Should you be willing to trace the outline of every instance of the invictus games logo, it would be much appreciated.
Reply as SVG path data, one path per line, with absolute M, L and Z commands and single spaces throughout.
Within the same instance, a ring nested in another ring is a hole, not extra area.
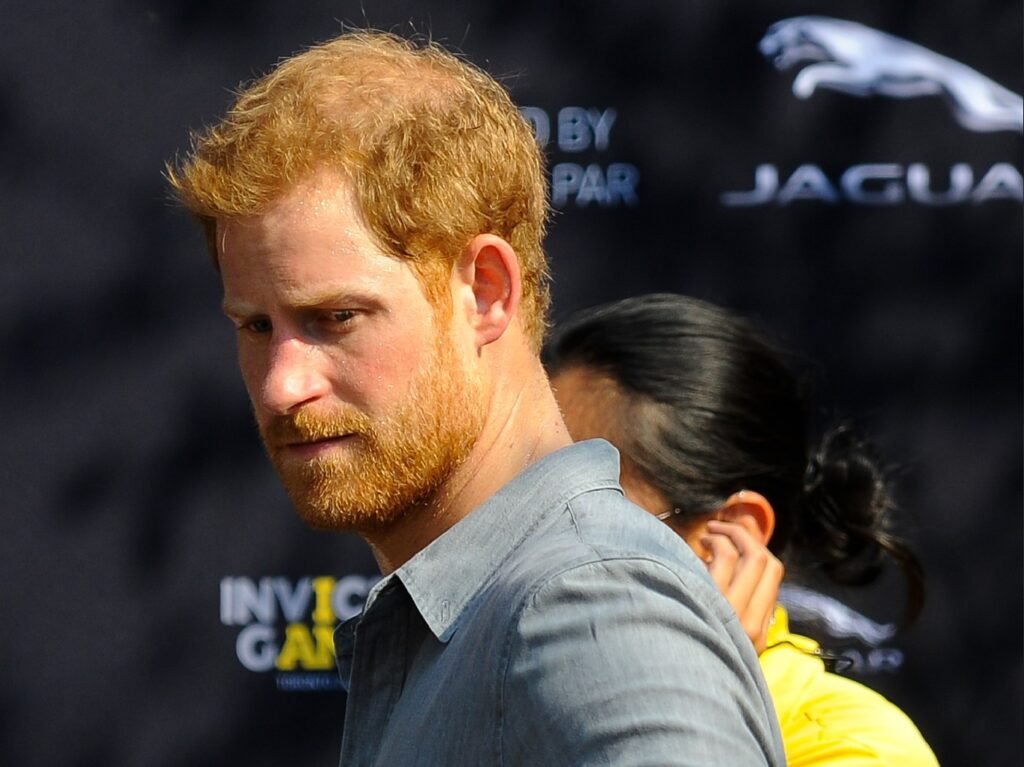
M 859 97 L 879 96 L 900 99 L 928 96 L 942 96 L 958 124 L 974 132 L 1024 131 L 1024 107 L 1021 97 L 967 66 L 921 46 L 852 21 L 824 17 L 806 16 L 782 20 L 772 25 L 758 44 L 761 52 L 780 70 L 803 66 L 793 79 L 792 92 L 800 99 L 809 99 L 821 88 Z M 721 202 L 730 208 L 774 204 L 785 206 L 803 200 L 834 204 L 845 202 L 858 205 L 889 206 L 910 202 L 926 206 L 977 204 L 995 200 L 1024 201 L 1024 180 L 1017 165 L 1003 161 L 977 172 L 968 163 L 958 162 L 942 168 L 933 168 L 921 163 L 878 162 L 854 165 L 829 176 L 818 164 L 803 163 L 788 173 L 768 162 L 755 168 L 753 189 L 722 193 Z
M 220 581 L 220 620 L 225 626 L 240 627 L 235 644 L 237 660 L 249 671 L 263 673 L 274 672 L 278 689 L 293 691 L 341 689 L 335 666 L 333 634 L 337 624 L 361 612 L 367 593 L 380 576 L 348 575 L 340 578 L 331 576 L 303 577 L 296 580 L 267 576 L 255 580 L 247 577 L 226 577 Z
M 620 161 L 603 162 L 603 156 L 610 148 L 612 130 L 618 118 L 617 109 L 573 106 L 566 106 L 551 114 L 536 106 L 523 106 L 520 111 L 533 127 L 536 140 L 545 149 L 550 147 L 567 156 L 564 161 L 552 163 L 550 174 L 551 205 L 557 209 L 571 205 L 581 208 L 592 206 L 604 208 L 638 205 L 639 171 L 635 165 Z M 587 162 L 582 158 L 594 158 Z

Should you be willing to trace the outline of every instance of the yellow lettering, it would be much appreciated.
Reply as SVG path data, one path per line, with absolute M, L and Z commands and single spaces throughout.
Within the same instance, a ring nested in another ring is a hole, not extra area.
M 325 665 L 321 668 L 333 668 L 335 664 L 334 626 L 314 626 L 313 632 L 317 645 L 318 657 Z
M 329 626 L 315 626 L 311 632 L 307 624 L 295 623 L 287 626 L 285 630 L 285 639 L 275 664 L 278 669 L 286 671 L 294 670 L 298 667 L 307 670 L 326 670 L 334 667 L 334 655 L 333 632 Z
M 315 623 L 320 624 L 334 624 L 336 620 L 331 602 L 333 589 L 337 580 L 329 575 L 315 578 L 312 582 L 315 595 L 315 608 L 312 616 Z

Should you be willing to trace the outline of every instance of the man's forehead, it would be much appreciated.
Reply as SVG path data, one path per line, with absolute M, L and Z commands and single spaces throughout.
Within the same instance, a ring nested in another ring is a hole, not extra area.
M 253 214 L 227 216 L 215 219 L 214 231 L 216 251 L 220 258 L 231 248 L 286 250 L 309 247 L 315 243 L 318 247 L 357 248 L 382 252 L 359 211 L 348 181 L 339 174 L 325 172 L 307 178 Z
M 325 168 L 309 173 L 284 189 L 270 200 L 249 213 L 227 215 L 216 219 L 217 232 L 228 226 L 258 226 L 269 221 L 286 222 L 297 219 L 318 218 L 338 213 L 361 219 L 352 184 L 346 176 L 338 171 Z

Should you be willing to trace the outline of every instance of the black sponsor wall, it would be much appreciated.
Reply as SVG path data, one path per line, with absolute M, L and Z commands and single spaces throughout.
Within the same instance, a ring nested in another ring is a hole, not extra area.
M 221 114 L 235 85 L 347 22 L 431 34 L 506 81 L 547 145 L 557 211 L 549 239 L 557 317 L 586 304 L 656 289 L 692 293 L 749 313 L 815 364 L 823 417 L 858 414 L 901 468 L 899 489 L 909 535 L 928 569 L 931 599 L 918 626 L 858 650 L 856 673 L 907 709 L 946 765 L 1017 764 L 1021 715 L 1021 7 L 1012 3 L 684 2 L 181 2 L 135 0 L 79 5 L 43 1 L 6 8 L 0 55 L 0 229 L 3 233 L 3 398 L 8 407 L 2 459 L 5 505 L 0 550 L 6 630 L 0 636 L 5 671 L 0 686 L 0 761 L 6 764 L 115 765 L 331 764 L 337 756 L 345 698 L 334 686 L 326 638 L 335 617 L 352 613 L 374 577 L 374 563 L 358 539 L 309 532 L 295 519 L 258 445 L 234 366 L 232 330 L 219 315 L 219 287 L 193 223 L 166 200 L 161 163 L 187 146 L 187 133 Z M 866 24 L 854 32 L 823 21 L 782 27 L 776 39 L 829 45 L 836 31 L 859 46 L 847 64 L 826 71 L 809 98 L 798 99 L 791 86 L 808 61 L 779 72 L 757 47 L 772 23 L 810 13 Z M 896 619 L 902 593 L 892 577 L 866 595 L 830 593 L 879 625 Z M 952 96 L 895 97 L 896 83 L 940 83 Z M 933 53 L 879 40 L 870 30 L 884 30 Z

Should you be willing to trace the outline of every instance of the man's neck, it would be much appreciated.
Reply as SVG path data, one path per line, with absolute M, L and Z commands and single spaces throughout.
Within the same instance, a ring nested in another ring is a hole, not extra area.
M 556 450 L 572 443 L 543 370 L 538 363 L 523 383 L 514 389 L 496 392 L 488 418 L 467 460 L 459 466 L 429 504 L 411 511 L 387 527 L 359 531 L 370 546 L 383 574 L 391 573 L 482 504 L 527 467 Z

